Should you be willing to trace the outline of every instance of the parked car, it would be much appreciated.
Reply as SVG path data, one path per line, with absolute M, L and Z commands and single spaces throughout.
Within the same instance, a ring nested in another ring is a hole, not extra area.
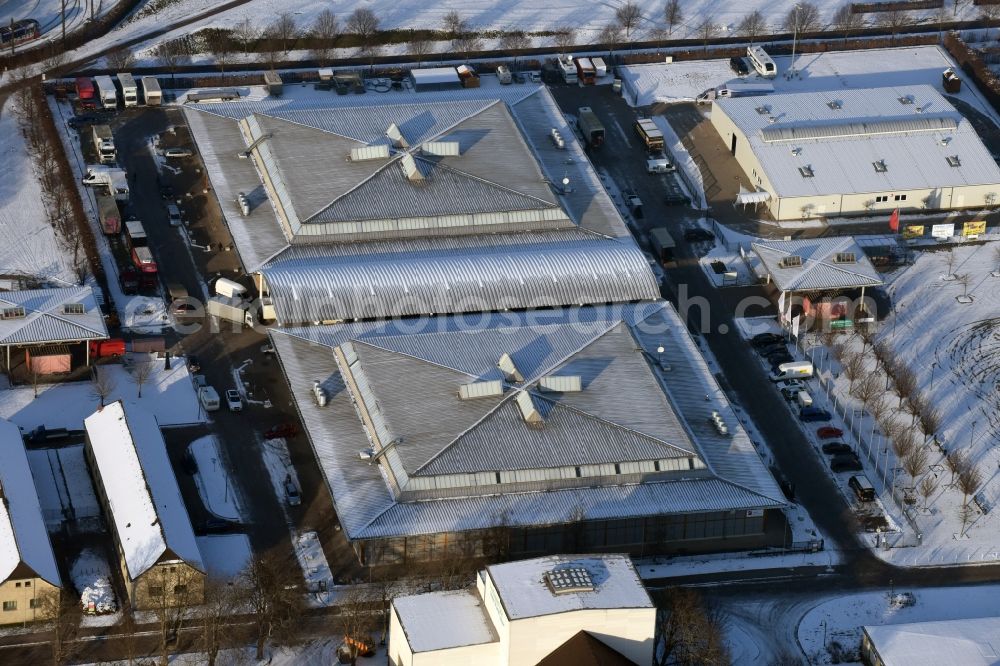
M 842 429 L 831 426 L 824 426 L 817 429 L 816 433 L 818 437 L 822 439 L 842 437 L 844 433 Z
M 167 205 L 168 218 L 170 226 L 176 227 L 181 226 L 182 222 L 181 212 L 176 204 L 171 203 Z
M 756 347 L 756 352 L 761 356 L 765 357 L 777 351 L 787 352 L 788 349 L 784 342 L 774 343 Z
M 785 386 L 780 389 L 781 393 L 785 400 L 790 402 L 797 400 L 798 393 L 802 391 L 801 385 L 796 385 L 792 386 Z
M 299 433 L 296 425 L 292 423 L 283 423 L 270 427 L 264 434 L 264 439 L 287 438 L 294 437 Z
M 689 242 L 710 241 L 714 241 L 715 237 L 713 233 L 700 227 L 691 228 L 685 229 L 683 236 L 684 240 Z
M 832 419 L 832 415 L 827 411 L 823 409 L 815 407 L 802 407 L 799 412 L 799 420 L 805 422 L 818 422 L 829 421 Z
M 853 448 L 848 444 L 841 442 L 827 442 L 822 445 L 822 450 L 824 454 L 832 455 L 836 455 L 849 453 L 853 453 Z
M 286 500 L 290 506 L 297 506 L 301 504 L 301 496 L 298 486 L 292 478 L 290 474 L 287 474 L 284 483 L 284 487 Z
M 857 456 L 853 454 L 843 454 L 834 456 L 830 461 L 830 467 L 833 472 L 861 471 L 863 467 Z
M 174 147 L 176 148 L 168 148 L 163 151 L 163 156 L 167 158 L 185 158 L 193 156 L 194 152 L 190 149 L 186 148 Z
M 236 412 L 242 411 L 243 407 L 243 400 L 239 393 L 236 389 L 228 389 L 225 394 L 227 407 L 229 411 Z
M 749 74 L 750 70 L 745 58 L 741 57 L 731 57 L 729 63 L 732 71 L 739 76 L 745 76 Z
M 784 343 L 785 341 L 784 336 L 775 333 L 765 332 L 753 336 L 750 341 L 751 345 L 755 347 L 764 347 L 776 343 Z
M 199 372 L 201 368 L 199 360 L 197 356 L 193 355 L 189 355 L 187 358 L 187 368 L 190 373 L 195 373 Z

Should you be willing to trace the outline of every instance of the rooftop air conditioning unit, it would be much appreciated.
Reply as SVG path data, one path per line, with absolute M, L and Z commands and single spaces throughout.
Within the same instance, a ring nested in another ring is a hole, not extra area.
M 317 380 L 313 382 L 312 389 L 313 394 L 318 406 L 321 407 L 325 407 L 328 401 L 328 397 L 324 388 L 322 388 L 320 381 Z

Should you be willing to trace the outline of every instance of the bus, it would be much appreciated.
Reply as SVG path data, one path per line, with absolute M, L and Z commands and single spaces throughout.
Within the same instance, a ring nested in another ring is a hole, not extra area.
M 774 78 L 777 74 L 777 69 L 773 60 L 760 45 L 756 45 L 747 47 L 747 55 L 750 62 L 759 75 L 766 78 Z
M 128 220 L 125 224 L 125 233 L 126 241 L 130 251 L 130 256 L 134 265 L 140 272 L 140 287 L 156 287 L 158 267 L 148 245 L 148 238 L 141 222 L 137 220 Z
M 38 21 L 33 19 L 26 19 L 0 26 L 0 45 L 7 46 L 21 43 L 35 39 L 40 36 L 40 29 Z

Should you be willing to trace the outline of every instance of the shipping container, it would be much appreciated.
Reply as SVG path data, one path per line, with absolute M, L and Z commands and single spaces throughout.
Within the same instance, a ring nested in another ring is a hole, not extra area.
M 75 87 L 78 101 L 83 108 L 94 108 L 96 104 L 94 84 L 90 77 L 77 77 L 75 83 Z
M 590 58 L 584 57 L 575 59 L 578 80 L 585 85 L 594 85 L 596 82 L 596 70 Z
M 162 92 L 158 81 L 155 77 L 149 76 L 141 78 L 146 106 L 157 106 L 162 104 Z
M 115 198 L 105 193 L 97 192 L 96 197 L 100 221 L 103 233 L 109 235 L 120 233 L 121 229 L 121 215 Z

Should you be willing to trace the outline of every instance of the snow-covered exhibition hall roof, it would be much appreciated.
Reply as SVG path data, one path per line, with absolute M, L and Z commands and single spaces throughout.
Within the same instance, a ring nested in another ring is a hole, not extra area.
M 502 86 L 485 77 L 481 88 L 425 92 L 406 91 L 344 96 L 297 87 L 287 88 L 282 98 L 272 98 L 255 88 L 249 97 L 227 103 L 185 106 L 187 118 L 245 268 L 254 272 L 295 246 L 378 240 L 391 241 L 534 231 L 590 231 L 594 237 L 619 238 L 631 243 L 630 234 L 558 106 L 543 85 L 529 84 Z M 554 127 L 565 137 L 565 149 L 556 148 L 549 134 Z M 243 216 L 236 199 L 241 192 L 250 198 L 249 214 Z
M 513 620 L 581 610 L 602 609 L 655 608 L 629 556 L 617 554 L 580 556 L 556 555 L 487 566 L 485 572 L 494 584 L 508 619 Z M 586 570 L 593 589 L 555 593 L 547 579 L 553 571 L 580 569 Z
M 514 525 L 563 523 L 582 510 L 589 519 L 781 506 L 784 500 L 674 309 L 664 302 L 360 323 L 318 327 L 272 329 L 271 337 L 348 535 L 353 539 L 480 529 L 503 515 Z M 722 434 L 710 423 L 713 410 L 728 424 L 728 434 Z M 317 380 L 329 400 L 324 407 L 316 405 L 313 384 Z
M 134 580 L 161 561 L 180 560 L 201 571 L 205 570 L 188 514 L 167 455 L 166 446 L 155 417 L 139 406 L 116 401 L 91 415 L 84 420 L 88 442 L 110 511 L 112 524 L 121 547 L 130 578 Z
M 281 325 L 326 321 L 442 313 L 475 312 L 657 299 L 660 290 L 640 250 L 633 244 L 576 230 L 568 232 L 543 232 L 357 243 L 315 246 L 295 246 L 261 269 Z
M 942 664 L 961 664 L 965 666 L 992 666 L 1000 662 L 1000 617 L 987 617 L 886 625 L 866 625 L 864 629 L 885 666 L 938 666 Z
M 483 602 L 475 590 L 451 590 L 395 597 L 392 603 L 411 650 L 416 653 L 434 651 L 472 645 L 479 645 L 497 641 L 498 637 L 483 606 Z
M 751 247 L 761 260 L 758 270 L 764 278 L 769 275 L 777 290 L 793 292 L 872 287 L 884 284 L 881 276 L 852 236 L 786 240 L 759 240 L 751 242 Z
M 22 345 L 73 342 L 95 339 L 107 339 L 108 334 L 103 315 L 89 286 L 0 292 L 0 345 Z
M 14 576 L 26 578 L 36 576 L 56 586 L 61 586 L 61 579 L 47 531 L 29 466 L 22 436 L 19 427 L 6 420 L 0 420 L 0 584 Z
M 806 92 L 716 99 L 713 110 L 729 117 L 745 136 L 778 197 L 810 197 L 828 194 L 887 193 L 960 186 L 1000 184 L 1000 169 L 970 123 L 931 85 Z

